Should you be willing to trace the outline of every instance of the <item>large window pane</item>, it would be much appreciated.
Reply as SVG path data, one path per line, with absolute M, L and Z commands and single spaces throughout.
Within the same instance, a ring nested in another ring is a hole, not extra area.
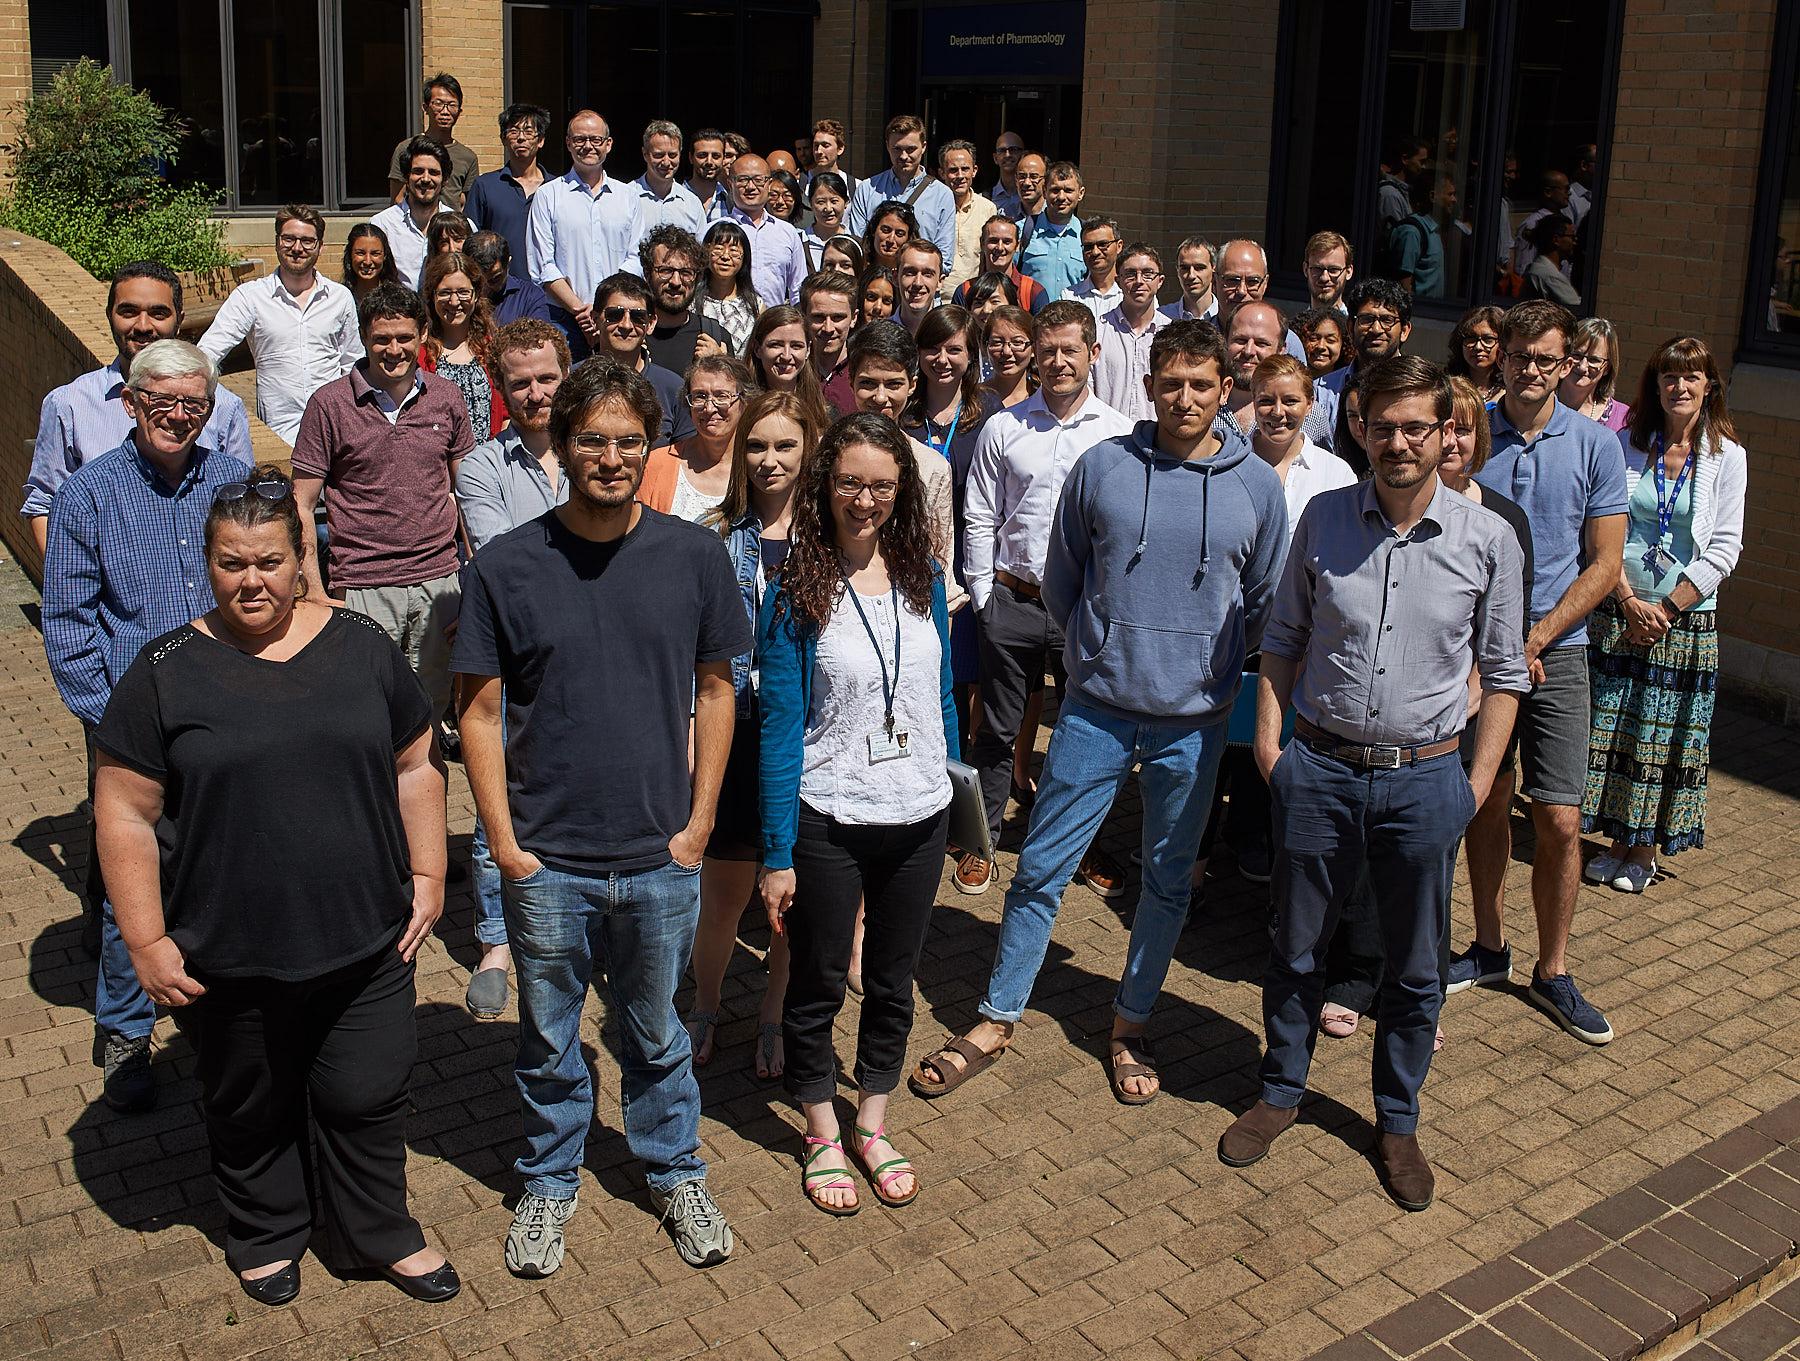
M 752 147 L 764 156 L 777 149 L 791 149 L 795 136 L 807 130 L 810 104 L 813 18 L 807 14 L 752 12 L 746 18 L 746 39 L 752 56 L 747 74 L 742 131 L 750 140 Z
M 317 0 L 232 0 L 239 162 L 239 206 L 269 206 L 294 201 L 317 203 L 323 199 L 321 105 Z
M 225 121 L 217 0 L 131 0 L 129 11 L 132 83 L 178 114 L 183 126 L 182 152 L 171 176 L 178 183 L 204 183 L 219 189 L 225 188 Z
M 391 148 L 411 129 L 412 101 L 408 83 L 398 75 L 408 69 L 408 35 L 411 22 L 410 0 L 339 0 L 343 11 L 342 33 L 344 193 L 345 199 L 377 201 L 387 198 L 387 177 Z
M 1366 44 L 1367 6 L 1332 0 L 1300 0 L 1290 53 L 1291 102 L 1287 114 L 1287 151 L 1284 165 L 1278 168 L 1280 200 L 1284 207 L 1277 215 L 1277 236 L 1271 244 L 1272 264 L 1278 271 L 1298 273 L 1306 240 L 1316 231 L 1329 229 L 1348 234 L 1354 230 L 1359 127 L 1364 86 L 1361 55 Z
M 660 38 L 661 11 L 656 6 L 593 6 L 588 11 L 586 91 L 584 102 L 608 120 L 614 140 L 605 168 L 608 175 L 624 181 L 643 174 L 641 139 L 643 124 L 659 106 Z M 704 82 L 711 73 L 694 69 L 684 70 L 682 79 Z
M 540 159 L 547 173 L 560 174 L 567 170 L 568 160 L 563 138 L 567 122 L 575 111 L 573 62 L 575 57 L 574 10 L 537 5 L 510 5 L 508 9 L 509 33 L 508 64 L 511 102 L 538 104 L 550 111 L 551 124 Z
M 690 140 L 694 132 L 705 127 L 751 134 L 748 127 L 739 127 L 739 53 L 737 37 L 738 16 L 734 8 L 722 6 L 712 8 L 675 10 L 668 15 L 672 40 L 679 45 L 679 57 L 670 72 L 668 114 Z M 752 39 L 752 51 L 761 56 L 760 40 Z M 772 150 L 751 138 L 759 151 Z M 783 129 L 788 140 L 797 134 Z

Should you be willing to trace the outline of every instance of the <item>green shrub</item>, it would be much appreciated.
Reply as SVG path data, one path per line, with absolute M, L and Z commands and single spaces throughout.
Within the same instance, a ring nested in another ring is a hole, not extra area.
M 181 137 L 176 118 L 146 94 L 116 83 L 107 69 L 86 58 L 57 74 L 48 90 L 23 104 L 16 140 L 3 148 L 11 157 L 14 179 L 10 194 L 0 200 L 0 224 L 57 245 L 97 278 L 108 279 L 121 264 L 151 258 L 179 270 L 204 270 L 227 264 L 235 258 L 224 245 L 222 225 L 210 216 L 221 192 L 201 186 L 178 188 L 169 184 L 157 171 L 177 161 Z

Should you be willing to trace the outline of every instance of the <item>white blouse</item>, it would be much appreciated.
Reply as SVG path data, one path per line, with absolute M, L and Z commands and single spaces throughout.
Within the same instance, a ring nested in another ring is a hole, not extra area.
M 940 683 L 942 656 L 939 636 L 932 615 L 917 616 L 899 599 L 900 669 L 895 682 L 895 595 L 857 596 L 869 626 L 866 630 L 846 590 L 820 637 L 812 680 L 812 698 L 805 731 L 801 798 L 815 811 L 850 825 L 903 826 L 923 821 L 942 811 L 951 800 Z M 886 735 L 881 661 L 895 690 L 895 734 L 906 732 L 910 757 L 872 763 L 868 737 Z

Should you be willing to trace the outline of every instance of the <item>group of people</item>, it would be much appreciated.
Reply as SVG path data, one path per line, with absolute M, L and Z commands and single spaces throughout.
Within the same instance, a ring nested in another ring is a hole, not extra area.
M 1121 898 L 1130 873 L 1093 845 L 1134 770 L 1143 792 L 1139 884 L 1104 1069 L 1113 1096 L 1137 1107 L 1161 1092 L 1151 1022 L 1180 936 L 1221 845 L 1272 894 L 1261 1096 L 1220 1138 L 1226 1164 L 1255 1163 L 1296 1116 L 1316 1038 L 1377 1017 L 1372 1077 L 1382 1183 L 1407 1210 L 1429 1206 L 1435 1180 L 1415 1130 L 1445 994 L 1512 978 L 1503 889 L 1515 792 L 1532 801 L 1537 954 L 1526 996 L 1573 1036 L 1602 1045 L 1613 1032 L 1575 983 L 1566 955 L 1580 878 L 1641 892 L 1662 855 L 1703 843 L 1717 592 L 1741 545 L 1745 466 L 1708 348 L 1690 335 L 1660 345 L 1623 405 L 1615 333 L 1543 299 L 1468 314 L 1443 365 L 1409 353 L 1413 291 L 1388 277 L 1358 278 L 1349 241 L 1321 232 L 1304 251 L 1310 305 L 1289 323 L 1256 241 L 1181 241 L 1168 303 L 1162 252 L 1081 207 L 1081 172 L 1000 136 L 995 186 L 975 195 L 975 148 L 951 142 L 930 177 L 919 119 L 889 122 L 887 171 L 856 181 L 842 168 L 843 128 L 821 122 L 806 177 L 706 131 L 690 140 L 660 119 L 645 128 L 646 177 L 627 187 L 606 178 L 607 122 L 585 111 L 568 124 L 569 175 L 532 175 L 548 115 L 503 114 L 507 166 L 484 176 L 452 139 L 460 92 L 437 76 L 426 93 L 430 132 L 396 151 L 396 205 L 349 233 L 342 285 L 318 273 L 324 223 L 304 204 L 276 215 L 276 272 L 235 292 L 197 346 L 182 340 L 180 282 L 155 262 L 121 269 L 107 295 L 117 359 L 47 396 L 24 510 L 45 545 L 44 634 L 53 677 L 92 742 L 100 952 L 96 1012 L 106 1100 L 127 1112 L 155 1102 L 149 1034 L 162 1006 L 194 1043 L 231 1268 L 262 1303 L 293 1300 L 313 1222 L 309 1146 L 340 1266 L 377 1271 L 420 1300 L 450 1299 L 460 1282 L 407 1211 L 404 1163 L 415 954 L 441 917 L 448 875 L 442 730 L 455 733 L 476 805 L 474 1017 L 500 1017 L 517 987 L 522 1190 L 502 1253 L 511 1272 L 543 1278 L 560 1267 L 595 1102 L 580 1035 L 587 992 L 602 976 L 618 1027 L 624 1135 L 681 1257 L 698 1268 L 727 1260 L 735 1241 L 701 1158 L 699 1070 L 717 1059 L 722 985 L 752 903 L 770 926 L 753 1062 L 800 1105 L 799 1193 L 828 1215 L 910 1203 L 924 1188 L 887 1125 L 895 1091 L 940 1099 L 1002 1059 L 1033 994 L 1069 884 Z M 909 1063 L 915 977 L 942 878 L 971 896 L 994 886 L 1009 804 L 1028 814 L 977 1019 Z M 245 408 L 218 381 L 218 361 L 244 342 L 256 357 L 257 411 L 293 445 L 291 469 L 251 465 Z M 855 1099 L 840 1112 L 833 1025 L 856 995 Z M 1466 843 L 1476 939 L 1451 954 L 1450 889 Z M 949 844 L 963 761 L 974 770 L 986 835 Z M 1047 678 L 1060 700 L 1041 770 L 1033 749 Z M 814 214 L 809 237 L 769 206 L 778 186 Z M 432 207 L 456 182 L 462 232 Z M 1609 841 L 1583 870 L 1581 832 Z

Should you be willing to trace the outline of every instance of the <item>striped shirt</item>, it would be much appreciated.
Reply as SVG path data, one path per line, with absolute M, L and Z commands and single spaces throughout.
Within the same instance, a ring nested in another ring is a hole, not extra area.
M 215 605 L 204 554 L 203 527 L 218 485 L 248 479 L 251 469 L 245 461 L 196 442 L 180 484 L 172 486 L 140 453 L 130 436 L 117 449 L 83 465 L 60 488 L 50 508 L 42 609 L 43 636 L 52 676 L 67 707 L 89 727 L 99 722 L 112 689 L 146 642 L 209 612 Z

